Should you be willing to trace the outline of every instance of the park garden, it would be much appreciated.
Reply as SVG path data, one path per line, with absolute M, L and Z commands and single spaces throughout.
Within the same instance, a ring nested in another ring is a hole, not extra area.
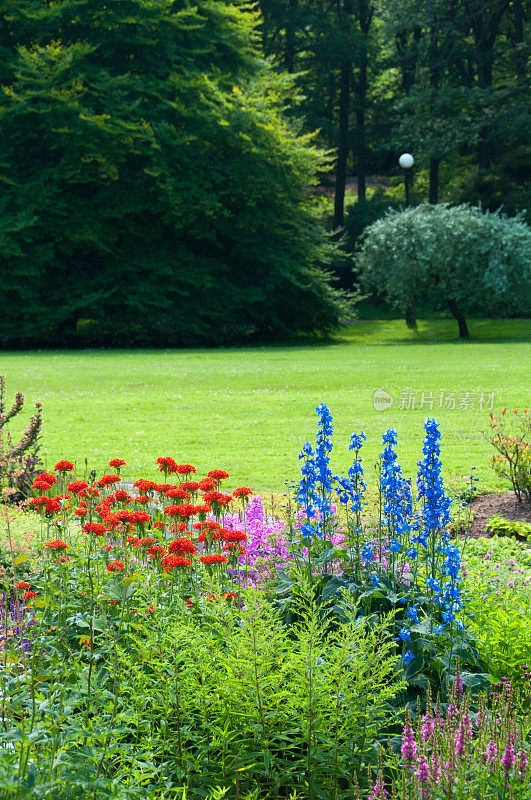
M 523 0 L 50 0 L 0 0 L 0 800 L 531 800 L 531 413 L 529 409 L 530 269 L 529 187 L 528 18 Z

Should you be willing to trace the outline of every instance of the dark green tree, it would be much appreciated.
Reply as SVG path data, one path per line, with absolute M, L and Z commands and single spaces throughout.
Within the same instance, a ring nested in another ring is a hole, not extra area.
M 323 272 L 335 250 L 313 216 L 306 189 L 324 163 L 322 154 L 283 113 L 292 85 L 274 74 L 259 52 L 256 14 L 247 3 L 209 0 L 64 0 L 42 5 L 23 0 L 0 0 L 3 97 L 0 107 L 0 179 L 2 183 L 0 245 L 3 285 L 0 297 L 1 341 L 13 343 L 76 341 L 81 320 L 95 342 L 171 344 L 222 343 L 251 332 L 331 330 L 337 323 L 343 305 Z

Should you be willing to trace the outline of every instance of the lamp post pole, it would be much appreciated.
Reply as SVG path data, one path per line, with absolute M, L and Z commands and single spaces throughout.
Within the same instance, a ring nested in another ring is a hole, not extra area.
M 414 163 L 414 159 L 412 155 L 408 153 L 403 153 L 399 159 L 399 165 L 404 169 L 405 192 L 406 208 L 409 208 L 410 196 L 410 183 L 411 169 Z M 416 329 L 416 311 L 414 298 L 412 299 L 406 310 L 406 323 L 408 327 Z
M 405 153 L 400 156 L 399 161 L 399 165 L 403 168 L 404 172 L 405 192 L 406 208 L 409 207 L 410 199 L 410 183 L 411 169 L 414 163 L 414 159 L 412 155 L 408 153 Z

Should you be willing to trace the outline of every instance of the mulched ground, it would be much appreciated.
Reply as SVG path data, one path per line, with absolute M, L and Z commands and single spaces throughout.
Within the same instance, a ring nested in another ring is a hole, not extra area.
M 531 523 L 531 502 L 526 502 L 518 503 L 514 494 L 494 493 L 477 496 L 469 505 L 473 512 L 473 518 L 471 524 L 470 537 L 475 538 L 486 537 L 490 538 L 492 534 L 486 532 L 486 527 L 489 520 L 492 516 L 497 515 L 512 521 L 519 521 Z

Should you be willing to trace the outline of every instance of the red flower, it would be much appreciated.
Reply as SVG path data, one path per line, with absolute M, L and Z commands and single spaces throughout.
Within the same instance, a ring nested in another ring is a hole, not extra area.
M 36 490 L 42 492 L 49 492 L 52 485 L 38 477 L 34 479 L 31 489 Z
M 243 547 L 237 542 L 229 542 L 223 546 L 223 550 L 228 552 L 234 555 L 244 555 L 246 551 L 244 547 Z
M 195 506 L 188 504 L 182 504 L 180 505 L 172 505 L 164 508 L 164 514 L 171 516 L 179 516 L 184 519 L 188 519 L 195 515 Z
M 124 565 L 122 561 L 116 560 L 114 560 L 109 563 L 106 568 L 108 572 L 113 572 L 118 571 L 124 569 Z
M 233 496 L 236 498 L 244 498 L 249 496 L 253 494 L 253 490 L 247 487 L 239 487 L 233 491 Z
M 57 539 L 52 541 L 47 542 L 44 546 L 46 549 L 59 550 L 65 550 L 70 548 L 66 543 L 62 541 Z
M 74 469 L 74 464 L 66 460 L 61 460 L 54 466 L 54 471 L 64 472 L 73 471 Z
M 196 468 L 191 465 L 187 464 L 182 464 L 184 465 L 176 465 L 176 467 L 175 471 L 177 474 L 186 475 L 193 473 L 196 473 Z
M 217 470 L 212 470 L 207 473 L 207 476 L 218 482 L 229 477 L 229 475 L 225 470 L 215 469 Z
M 90 487 L 87 482 L 78 480 L 79 481 L 74 481 L 68 484 L 67 489 L 68 492 L 72 492 L 74 494 L 78 494 L 86 490 Z
M 22 597 L 23 602 L 27 602 L 37 597 L 38 596 L 36 592 L 32 591 L 26 591 Z
M 138 479 L 133 485 L 140 492 L 144 494 L 148 494 L 158 490 L 158 484 L 152 481 L 142 479 Z
M 147 512 L 143 510 L 137 510 L 130 513 L 130 518 L 129 516 L 130 521 L 134 524 L 138 524 L 142 525 L 151 522 L 151 517 Z
M 109 467 L 116 469 L 126 465 L 126 461 L 122 459 L 118 458 L 114 458 L 109 461 Z
M 228 506 L 230 502 L 232 502 L 234 498 L 229 494 L 225 494 L 216 490 L 204 492 L 203 497 L 205 502 L 210 504 L 213 506 Z
M 169 474 L 173 473 L 177 471 L 177 464 L 175 460 L 171 457 L 158 457 L 156 463 L 158 464 L 160 471 Z
M 222 594 L 223 599 L 224 599 L 228 601 L 237 599 L 237 594 L 233 592 L 226 592 Z
M 221 554 L 212 554 L 210 555 L 205 555 L 200 557 L 199 560 L 203 563 L 209 565 L 227 563 L 227 557 Z
M 100 487 L 107 487 L 121 481 L 120 475 L 103 475 L 97 482 L 96 480 L 96 485 Z
M 193 493 L 198 491 L 199 487 L 199 483 L 195 481 L 185 481 L 181 484 L 181 488 L 185 490 Z
M 136 546 L 141 547 L 146 547 L 146 548 L 157 543 L 156 539 L 152 537 L 147 537 L 140 539 L 136 544 Z
M 207 600 L 211 600 L 213 601 L 217 600 L 217 595 L 215 594 L 208 594 L 206 597 Z
M 87 534 L 92 533 L 97 536 L 101 536 L 105 534 L 108 529 L 106 525 L 102 523 L 93 522 L 91 523 L 86 523 L 84 526 L 84 530 Z
M 103 546 L 102 544 L 101 550 L 105 550 L 109 552 L 112 550 L 112 546 L 109 544 L 104 544 Z
M 169 490 L 179 488 L 177 485 L 168 483 L 163 483 L 165 484 L 156 484 L 156 489 L 155 489 L 158 493 L 163 494 Z
M 186 538 L 178 538 L 171 542 L 168 546 L 168 551 L 178 555 L 182 555 L 187 554 L 192 555 L 196 555 L 196 549 L 194 543 L 190 539 Z
M 150 502 L 149 498 L 145 495 L 141 495 L 133 498 L 133 502 L 142 504 L 146 504 Z
M 126 543 L 128 544 L 137 545 L 139 541 L 138 537 L 134 536 L 133 536 L 126 538 Z
M 90 488 L 83 491 L 79 492 L 78 496 L 79 498 L 92 497 L 97 497 L 101 496 L 97 488 L 93 487 Z
M 114 495 L 117 501 L 120 502 L 127 502 L 131 501 L 131 497 L 126 491 L 122 489 L 118 489 L 115 493 Z
M 209 491 L 214 489 L 216 484 L 212 478 L 203 478 L 199 483 L 199 489 L 203 492 Z
M 52 516 L 61 512 L 61 506 L 59 500 L 56 498 L 51 498 L 44 496 L 40 497 L 30 499 L 30 505 L 35 506 L 40 513 L 44 509 L 45 516 Z
M 44 472 L 37 476 L 35 480 L 37 480 L 45 482 L 49 484 L 49 485 L 53 485 L 57 483 L 57 479 L 53 474 L 45 472 Z
M 146 609 L 146 613 L 155 613 L 156 611 L 155 607 L 153 605 L 149 605 Z
M 164 493 L 164 496 L 173 499 L 190 500 L 190 494 L 186 491 L 180 487 L 176 488 L 173 488 Z
M 224 541 L 233 543 L 238 542 L 247 541 L 247 536 L 245 532 L 239 531 L 234 530 L 222 529 L 222 533 Z
M 168 554 L 162 559 L 163 571 L 167 572 L 174 569 L 185 568 L 191 566 L 191 559 L 171 554 Z
M 153 527 L 156 529 L 164 530 L 165 526 L 165 523 L 160 521 L 158 521 L 153 524 Z
M 23 590 L 21 589 L 28 590 L 29 590 L 31 585 L 24 581 L 23 581 L 16 583 L 16 589 L 19 590 Z
M 198 539 L 198 543 L 206 542 L 210 542 L 214 540 L 221 540 L 221 532 L 214 530 L 207 530 L 209 531 L 204 531 L 199 534 Z
M 170 525 L 169 530 L 170 533 L 182 533 L 186 531 L 187 527 L 185 523 L 181 522 L 182 523 L 174 523 Z
M 147 553 L 153 557 L 157 556 L 162 558 L 163 556 L 167 554 L 167 550 L 161 545 L 155 545 L 148 548 Z

